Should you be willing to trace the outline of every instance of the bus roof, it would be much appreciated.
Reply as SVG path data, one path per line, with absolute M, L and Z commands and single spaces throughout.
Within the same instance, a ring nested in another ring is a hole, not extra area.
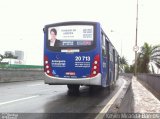
M 64 22 L 58 22 L 50 24 L 45 25 L 45 27 L 46 27 L 54 25 L 59 25 L 64 24 L 62 25 L 69 24 L 101 24 L 99 22 L 87 21 L 68 21 Z

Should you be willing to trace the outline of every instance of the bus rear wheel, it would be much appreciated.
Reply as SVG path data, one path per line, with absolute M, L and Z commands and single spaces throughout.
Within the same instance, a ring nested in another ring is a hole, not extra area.
M 79 89 L 80 85 L 69 84 L 67 85 L 68 89 L 68 93 L 71 94 L 79 94 Z

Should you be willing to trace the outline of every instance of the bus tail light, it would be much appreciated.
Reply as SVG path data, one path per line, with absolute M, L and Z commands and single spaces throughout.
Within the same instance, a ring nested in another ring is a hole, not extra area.
M 48 57 L 46 56 L 44 56 L 44 71 L 47 75 L 52 76 L 53 76 L 50 64 L 49 63 Z
M 100 71 L 100 56 L 98 55 L 97 54 L 94 58 L 94 60 L 92 64 L 91 75 L 90 77 L 93 77 L 97 75 Z

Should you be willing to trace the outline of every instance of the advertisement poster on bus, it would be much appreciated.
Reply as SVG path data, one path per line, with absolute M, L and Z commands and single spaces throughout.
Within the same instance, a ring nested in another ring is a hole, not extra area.
M 73 46 L 71 47 L 84 46 L 88 46 L 92 45 L 94 39 L 93 26 L 91 25 L 71 25 L 69 26 L 64 26 L 50 27 L 48 30 L 48 40 L 53 41 L 51 40 L 53 37 L 58 41 L 55 41 L 54 39 L 54 43 L 49 46 L 54 46 L 55 44 L 59 45 L 59 47 L 69 47 Z M 57 44 L 56 42 L 57 42 L 59 43 Z

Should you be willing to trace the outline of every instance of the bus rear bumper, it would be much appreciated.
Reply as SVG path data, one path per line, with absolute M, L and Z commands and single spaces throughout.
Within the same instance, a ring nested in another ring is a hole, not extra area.
M 46 74 L 45 73 L 46 77 L 45 75 L 45 80 L 44 80 L 46 84 L 55 85 L 60 85 L 61 84 L 62 85 L 73 84 L 88 85 L 101 85 L 101 74 L 100 73 L 98 74 L 94 77 L 88 78 L 65 78 L 53 77 L 49 76 Z

